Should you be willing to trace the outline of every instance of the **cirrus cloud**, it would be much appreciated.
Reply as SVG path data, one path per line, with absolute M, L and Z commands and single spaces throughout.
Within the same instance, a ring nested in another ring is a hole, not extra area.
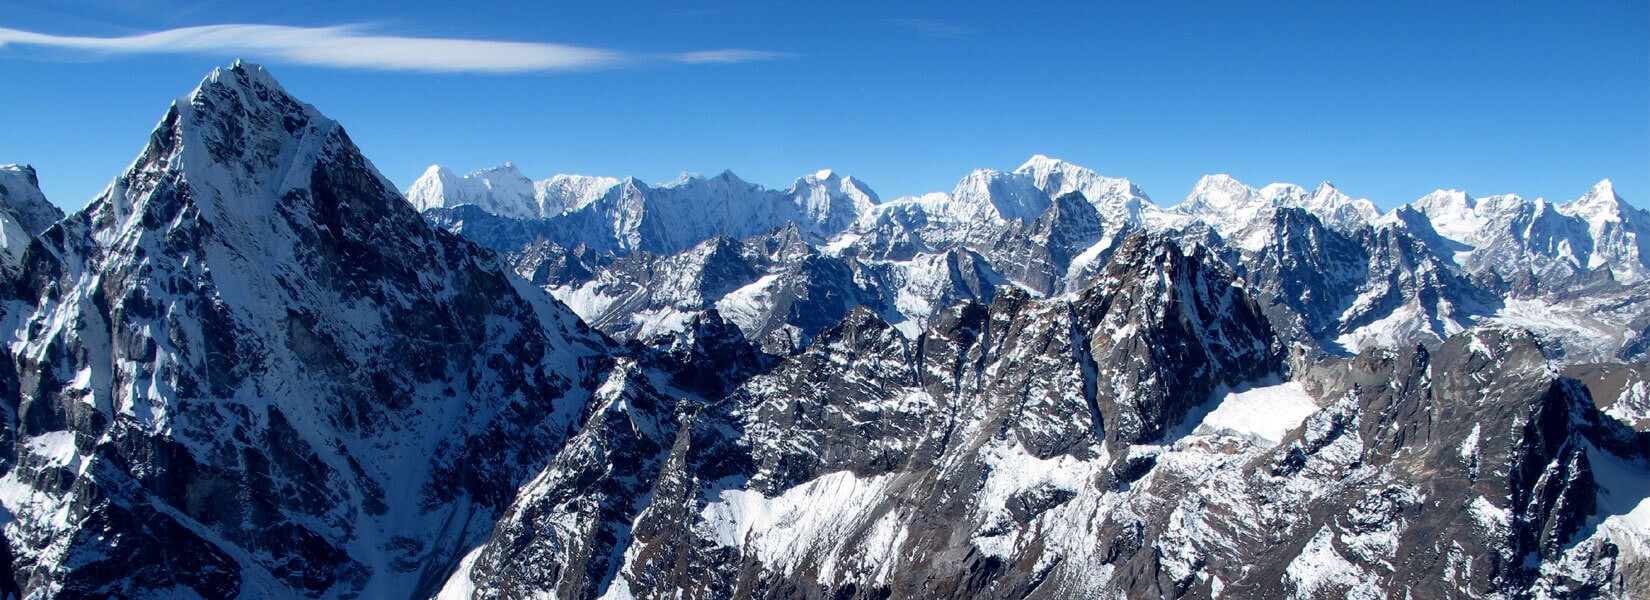
M 790 54 L 746 49 L 715 49 L 666 54 L 639 54 L 609 49 L 552 43 L 409 37 L 370 34 L 356 27 L 300 27 L 269 25 L 228 24 L 190 27 L 122 37 L 61 36 L 0 27 L 0 49 L 10 45 L 42 46 L 108 54 L 219 54 L 322 67 L 441 73 L 483 73 L 496 74 L 613 69 L 662 62 L 690 64 L 737 63 L 785 58 Z

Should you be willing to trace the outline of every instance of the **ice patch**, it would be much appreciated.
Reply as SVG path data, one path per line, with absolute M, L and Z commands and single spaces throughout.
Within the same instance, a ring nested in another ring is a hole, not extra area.
M 845 232 L 836 237 L 820 248 L 821 252 L 831 256 L 839 255 L 845 250 L 850 247 L 861 238 L 864 234 Z
M 546 288 L 551 294 L 587 323 L 594 322 L 609 311 L 622 297 L 604 295 L 598 291 L 602 286 L 596 284 L 600 281 L 578 287 L 567 286 Z
M 468 553 L 461 561 L 458 567 L 446 581 L 441 590 L 435 595 L 434 600 L 468 600 L 474 597 L 476 591 L 475 586 L 471 579 L 471 574 L 474 564 L 486 546 L 480 546 Z
M 632 315 L 630 320 L 637 325 L 636 339 L 644 339 L 663 334 L 677 333 L 685 330 L 688 323 L 692 320 L 696 313 L 683 311 L 668 307 L 638 312 Z
M 45 460 L 47 465 L 54 467 L 61 467 L 68 466 L 75 461 L 78 455 L 75 443 L 75 433 L 71 431 L 57 431 L 42 434 L 28 439 L 26 443 L 31 455 Z
M 728 293 L 714 304 L 717 310 L 727 321 L 732 323 L 748 336 L 756 334 L 764 319 L 764 313 L 772 309 L 773 284 L 780 279 L 781 274 L 769 274 L 760 277 L 754 282 Z
M 1583 300 L 1561 303 L 1554 303 L 1538 299 L 1508 298 L 1497 312 L 1486 320 L 1530 330 L 1543 338 L 1562 340 L 1567 357 L 1582 359 L 1586 357 L 1608 357 L 1621 347 L 1634 329 L 1625 325 L 1627 320 L 1614 315 L 1606 308 Z
M 1482 528 L 1493 535 L 1497 532 L 1504 531 L 1510 519 L 1510 511 L 1497 506 L 1486 497 L 1479 494 L 1469 506 L 1468 511 L 1475 522 Z
M 1305 419 L 1319 409 L 1317 403 L 1297 381 L 1282 384 L 1254 387 L 1227 392 L 1215 409 L 1206 415 L 1193 430 L 1194 435 L 1228 433 L 1248 438 L 1259 447 L 1274 447 L 1287 434 L 1300 426 Z
M 1478 454 L 1481 425 L 1475 423 L 1472 431 L 1463 441 L 1458 448 L 1459 455 L 1468 468 L 1469 476 L 1476 479 L 1478 472 Z
M 1371 347 L 1390 348 L 1400 347 L 1413 342 L 1419 335 L 1438 339 L 1437 333 L 1428 329 L 1431 319 L 1412 301 L 1394 310 L 1385 317 L 1337 337 L 1336 342 L 1348 351 L 1356 353 Z M 1361 297 L 1340 318 L 1344 320 L 1354 315 L 1371 301 L 1366 297 Z M 1458 323 L 1444 318 L 1442 324 L 1444 336 L 1452 335 L 1465 329 Z M 1439 314 L 1448 314 L 1441 310 Z

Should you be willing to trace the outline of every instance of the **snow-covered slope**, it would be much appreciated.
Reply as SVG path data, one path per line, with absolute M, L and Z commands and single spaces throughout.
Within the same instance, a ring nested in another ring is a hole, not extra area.
M 1090 169 L 1042 155 L 1035 155 L 1013 172 L 1031 177 L 1033 185 L 1053 199 L 1073 192 L 1078 193 L 1094 205 L 1105 222 L 1114 224 L 1139 223 L 1142 212 L 1156 207 L 1142 189 L 1127 179 L 1102 176 Z

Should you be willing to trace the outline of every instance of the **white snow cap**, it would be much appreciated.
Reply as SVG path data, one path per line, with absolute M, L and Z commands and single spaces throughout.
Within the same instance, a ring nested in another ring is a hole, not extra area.
M 1042 154 L 1035 154 L 1014 171 L 1025 173 L 1045 173 L 1058 170 L 1065 170 L 1069 168 L 1082 168 L 1062 160 Z
M 1562 206 L 1562 212 L 1582 218 L 1590 222 L 1598 220 L 1619 220 L 1623 209 L 1622 200 L 1616 193 L 1612 182 L 1608 179 L 1603 179 L 1593 186 L 1580 198 Z
M 1217 209 L 1228 209 L 1247 204 L 1256 196 L 1257 191 L 1249 187 L 1227 174 L 1212 174 L 1201 177 L 1185 201 L 1195 206 L 1199 205 Z
M 459 177 L 451 169 L 434 164 L 404 192 L 408 201 L 421 211 L 436 208 L 449 208 L 464 205 L 474 205 L 490 213 L 515 219 L 536 219 L 554 216 L 592 201 L 620 183 L 617 178 L 559 175 L 540 181 L 529 180 L 510 160 L 496 166 L 480 169 Z

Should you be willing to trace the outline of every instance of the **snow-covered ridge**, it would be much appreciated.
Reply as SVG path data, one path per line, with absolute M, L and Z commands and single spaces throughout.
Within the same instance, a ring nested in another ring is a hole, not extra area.
M 1550 278 L 1597 270 L 1608 270 L 1614 280 L 1629 283 L 1645 280 L 1650 270 L 1650 213 L 1630 206 L 1614 192 L 1613 184 L 1605 178 L 1576 200 L 1557 204 L 1538 198 L 1531 201 L 1513 193 L 1476 198 L 1460 190 L 1438 190 L 1408 206 L 1426 218 L 1438 235 L 1459 245 L 1454 250 L 1454 263 L 1468 270 L 1510 276 L 1525 268 L 1542 277 Z
M 539 219 L 557 216 L 569 210 L 584 206 L 620 184 L 620 179 L 578 175 L 558 175 L 539 181 L 530 180 L 512 163 L 507 162 L 499 166 L 479 170 L 460 176 L 444 166 L 432 165 L 406 192 L 409 201 L 419 210 L 474 205 L 496 215 L 519 219 Z
M 734 182 L 752 187 L 773 199 L 798 200 L 805 214 L 822 217 L 831 210 L 834 196 L 844 197 L 856 213 L 881 202 L 874 192 L 857 179 L 824 169 L 799 177 L 787 189 L 768 189 L 745 182 L 729 170 L 713 178 L 685 172 L 673 181 L 653 186 L 633 177 L 623 179 L 601 176 L 557 174 L 543 180 L 530 180 L 510 161 L 497 166 L 479 169 L 461 176 L 445 166 L 431 165 L 405 192 L 409 201 L 419 210 L 474 205 L 495 215 L 520 219 L 547 219 L 580 209 L 605 196 L 623 184 L 644 189 L 703 191 L 717 181 Z M 739 194 L 739 189 L 719 189 L 713 191 L 728 195 Z
M 785 219 L 794 220 L 814 239 L 861 233 L 882 223 L 931 223 L 959 228 L 1035 219 L 1062 195 L 1079 193 L 1095 208 L 1104 224 L 1119 230 L 1178 231 L 1201 222 L 1241 248 L 1256 250 L 1266 243 L 1259 231 L 1278 209 L 1303 209 L 1331 228 L 1344 231 L 1400 222 L 1396 209 L 1383 214 L 1370 199 L 1352 197 L 1328 181 L 1310 189 L 1290 183 L 1273 183 L 1256 189 L 1222 173 L 1202 177 L 1182 202 L 1169 207 L 1156 204 L 1141 187 L 1127 179 L 1102 175 L 1091 169 L 1039 153 L 1012 171 L 981 169 L 969 173 L 948 192 L 934 192 L 882 202 L 862 181 L 826 169 L 800 176 L 787 189 L 771 189 L 745 181 L 729 172 L 710 178 L 689 174 L 655 187 L 636 179 L 562 174 L 534 182 L 509 163 L 460 175 L 436 164 L 406 190 L 409 201 L 422 210 L 472 205 L 497 216 L 525 220 L 558 220 L 581 211 L 600 212 L 620 239 L 650 214 L 690 233 L 678 245 L 681 249 L 713 236 L 739 237 L 777 228 Z M 1507 195 L 1478 199 L 1458 190 L 1441 190 L 1399 207 L 1424 215 L 1440 237 L 1472 249 L 1484 245 L 1483 235 L 1499 220 L 1546 211 L 1552 219 L 1577 223 L 1591 239 L 1610 238 L 1609 248 L 1597 250 L 1591 241 L 1570 243 L 1565 250 L 1587 269 L 1610 265 L 1619 277 L 1638 278 L 1645 269 L 1620 263 L 1641 261 L 1637 233 L 1650 218 L 1623 202 L 1606 179 L 1575 201 L 1559 204 Z M 1456 264 L 1467 268 L 1468 251 L 1463 251 Z M 756 222 L 768 228 L 740 227 L 743 222 Z M 1519 236 L 1542 235 L 1540 231 L 1522 231 Z
M 744 240 L 795 225 L 801 241 L 824 255 L 847 261 L 829 288 L 860 289 L 859 300 L 889 306 L 883 315 L 907 332 L 919 331 L 941 302 L 890 286 L 914 265 L 932 265 L 943 256 L 978 256 L 980 268 L 933 270 L 941 284 L 924 289 L 973 290 L 959 281 L 1002 282 L 1047 297 L 1086 289 L 1121 240 L 1139 230 L 1212 249 L 1266 292 L 1296 295 L 1310 335 L 1327 346 L 1353 352 L 1365 347 L 1433 343 L 1483 320 L 1526 323 L 1579 357 L 1608 361 L 1615 351 L 1634 347 L 1637 300 L 1618 295 L 1650 274 L 1650 215 L 1624 204 L 1607 180 L 1576 201 L 1560 204 L 1508 195 L 1476 198 L 1458 190 L 1438 191 L 1383 215 L 1369 199 L 1355 198 L 1327 181 L 1311 189 L 1284 182 L 1254 188 L 1227 174 L 1208 175 L 1177 205 L 1159 207 L 1137 184 L 1045 155 L 1035 155 L 1013 171 L 982 169 L 967 174 L 951 190 L 882 201 L 861 182 L 828 169 L 800 176 L 787 190 L 768 189 L 726 172 L 710 178 L 688 173 L 664 185 L 562 175 L 547 181 L 575 190 L 552 197 L 509 164 L 460 177 L 436 166 L 408 194 L 436 223 L 503 252 L 516 253 L 539 240 L 580 253 L 586 263 L 571 270 L 602 270 L 590 256 L 676 255 L 714 238 Z M 609 310 L 634 311 L 603 278 L 572 275 L 550 287 L 590 321 L 606 322 Z M 734 316 L 741 328 L 768 330 L 766 318 L 779 296 L 756 294 L 766 300 Z M 1536 297 L 1576 321 L 1531 320 L 1523 309 Z M 1604 301 L 1567 292 L 1598 278 L 1613 286 Z M 648 323 L 685 325 L 689 314 L 641 312 Z M 795 283 L 821 276 L 792 273 L 780 278 Z M 1595 330 L 1632 332 L 1600 338 L 1582 335 Z M 534 259 L 524 275 L 548 264 Z M 498 195 L 512 190 L 514 201 Z

